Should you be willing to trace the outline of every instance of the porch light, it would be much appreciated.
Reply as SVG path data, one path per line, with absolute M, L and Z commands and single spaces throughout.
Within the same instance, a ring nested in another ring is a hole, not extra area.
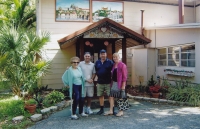
M 92 47 L 93 47 L 93 43 L 90 43 L 89 46 Z
M 85 43 L 86 46 L 89 46 L 90 44 L 89 40 L 88 42 L 87 40 Z
M 104 44 L 106 46 L 108 46 L 109 42 L 107 41 L 105 41 Z

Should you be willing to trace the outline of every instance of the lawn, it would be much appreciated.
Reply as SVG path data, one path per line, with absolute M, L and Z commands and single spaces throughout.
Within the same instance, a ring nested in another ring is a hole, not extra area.
M 29 119 L 30 115 L 27 111 L 24 110 L 24 101 L 20 99 L 16 100 L 14 96 L 11 94 L 0 94 L 0 128 L 5 129 L 20 129 L 25 128 L 29 126 L 35 124 Z M 12 122 L 12 118 L 21 115 L 25 116 L 24 120 L 20 123 L 16 123 Z

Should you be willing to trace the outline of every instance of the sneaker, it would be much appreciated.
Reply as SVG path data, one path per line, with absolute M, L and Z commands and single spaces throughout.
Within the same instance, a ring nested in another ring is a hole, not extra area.
M 75 114 L 76 115 L 71 115 L 71 119 L 78 119 L 77 115 Z
M 93 112 L 89 106 L 87 109 L 87 114 L 93 114 Z
M 102 109 L 95 114 L 100 115 L 104 113 L 104 109 L 103 111 Z
M 83 117 L 87 117 L 88 115 L 83 112 L 84 113 L 81 113 L 82 118 Z

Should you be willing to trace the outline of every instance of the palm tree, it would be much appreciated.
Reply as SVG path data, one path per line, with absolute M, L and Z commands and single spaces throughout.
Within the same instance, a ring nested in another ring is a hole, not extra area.
M 46 61 L 42 59 L 36 62 L 35 58 L 39 55 L 41 54 L 41 50 L 45 44 L 49 41 L 50 37 L 50 34 L 46 32 L 42 33 L 39 37 L 33 30 L 26 31 L 25 29 L 21 28 L 16 28 L 16 26 L 5 26 L 0 28 L 0 61 L 2 61 L 0 64 L 0 74 L 10 81 L 12 85 L 12 89 L 15 94 L 20 95 L 20 90 L 23 86 L 27 88 L 37 83 L 37 80 L 46 74 L 50 65 L 50 61 Z
M 29 0 L 0 0 L 0 8 L 1 6 L 0 13 L 0 23 L 6 23 L 10 25 L 13 24 L 18 28 L 19 27 L 29 28 L 33 28 L 35 27 L 36 17 L 36 11 L 35 6 L 33 9 L 29 4 Z

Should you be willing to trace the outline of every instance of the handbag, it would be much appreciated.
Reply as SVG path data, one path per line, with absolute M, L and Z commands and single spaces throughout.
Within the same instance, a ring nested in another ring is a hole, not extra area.
M 125 90 L 121 90 L 120 93 L 120 97 L 117 101 L 117 104 L 118 110 L 125 110 L 129 109 L 129 103 L 126 95 Z

